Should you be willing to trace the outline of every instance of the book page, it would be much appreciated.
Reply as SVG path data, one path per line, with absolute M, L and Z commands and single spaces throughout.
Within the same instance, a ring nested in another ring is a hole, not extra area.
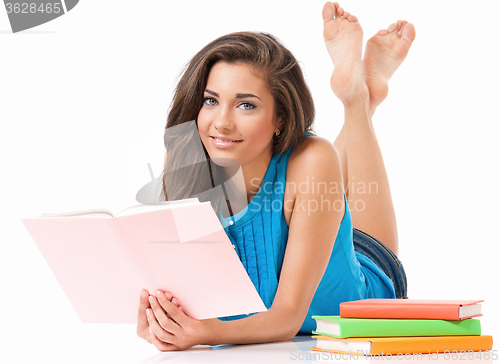
M 481 315 L 481 304 L 473 304 L 475 305 L 460 306 L 459 311 L 459 316 L 460 318 L 464 318 L 476 316 Z
M 119 241 L 115 241 L 114 232 L 109 227 L 115 219 L 76 217 L 69 218 L 35 218 L 22 220 L 60 285 L 82 321 L 90 323 L 134 322 L 137 317 L 137 307 L 142 287 L 137 281 L 137 272 L 133 270 L 129 263 L 123 256 Z
M 42 213 L 39 217 L 113 217 L 114 215 L 112 211 L 108 209 L 101 209 L 92 209 L 75 211 L 56 213 Z
M 171 208 L 179 206 L 186 206 L 200 204 L 198 198 L 191 198 L 189 199 L 173 201 L 159 202 L 156 204 L 140 204 L 129 207 L 115 214 L 109 209 L 100 208 L 83 210 L 54 213 L 43 213 L 38 217 L 110 217 L 130 215 L 134 214 Z
M 181 206 L 188 206 L 200 204 L 199 198 L 192 198 L 188 199 L 173 201 L 167 201 L 159 202 L 155 204 L 140 204 L 129 207 L 123 210 L 116 214 L 116 216 L 124 216 L 147 212 L 173 208 Z

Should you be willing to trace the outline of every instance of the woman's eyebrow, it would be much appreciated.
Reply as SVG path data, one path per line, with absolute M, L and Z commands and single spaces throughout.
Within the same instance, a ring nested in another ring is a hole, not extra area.
M 237 93 L 236 96 L 236 98 L 243 98 L 254 97 L 260 100 L 261 99 L 257 96 L 252 94 L 246 93 L 245 94 Z
M 219 94 L 213 91 L 206 89 L 205 88 L 205 92 L 215 96 L 218 97 L 219 97 Z
M 259 97 L 253 94 L 247 93 L 237 93 L 236 96 L 237 99 L 252 97 L 254 97 L 260 100 L 261 100 Z M 205 89 L 205 92 L 215 96 L 218 97 L 219 97 L 219 94 L 215 92 L 208 89 Z

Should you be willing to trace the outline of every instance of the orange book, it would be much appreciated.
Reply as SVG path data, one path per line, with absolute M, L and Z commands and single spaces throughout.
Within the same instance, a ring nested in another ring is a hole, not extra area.
M 343 318 L 380 318 L 403 319 L 429 319 L 452 320 L 461 320 L 473 317 L 482 316 L 480 303 L 484 300 L 430 300 L 408 299 L 365 299 L 354 301 L 340 303 L 340 316 Z
M 316 347 L 309 348 L 315 351 L 328 351 L 360 355 L 413 354 L 417 353 L 428 354 L 445 353 L 456 351 L 481 351 L 492 350 L 493 340 L 492 336 L 487 335 L 475 336 L 446 336 L 430 337 L 426 336 L 418 337 L 390 337 L 356 338 L 340 339 L 328 336 L 319 335 L 311 337 L 317 339 Z

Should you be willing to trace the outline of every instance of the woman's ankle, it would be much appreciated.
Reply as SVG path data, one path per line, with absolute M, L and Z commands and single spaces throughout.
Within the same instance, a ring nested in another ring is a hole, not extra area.
M 353 112 L 368 111 L 369 115 L 371 116 L 375 110 L 372 110 L 370 106 L 370 99 L 368 89 L 365 85 L 365 87 L 359 90 L 356 94 L 356 96 L 350 99 L 343 102 L 345 112 Z

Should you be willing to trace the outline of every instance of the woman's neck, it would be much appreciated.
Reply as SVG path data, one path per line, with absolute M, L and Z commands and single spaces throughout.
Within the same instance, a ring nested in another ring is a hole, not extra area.
M 243 174 L 245 185 L 246 194 L 248 203 L 254 198 L 258 191 L 260 187 L 269 165 L 272 156 L 271 154 L 267 155 L 267 154 L 249 163 L 245 164 L 241 166 Z
M 240 165 L 241 170 L 225 183 L 226 189 L 227 209 L 223 212 L 224 217 L 237 214 L 245 208 L 255 196 L 258 192 L 268 168 L 271 159 L 271 155 L 264 155 L 258 159 L 245 164 Z

